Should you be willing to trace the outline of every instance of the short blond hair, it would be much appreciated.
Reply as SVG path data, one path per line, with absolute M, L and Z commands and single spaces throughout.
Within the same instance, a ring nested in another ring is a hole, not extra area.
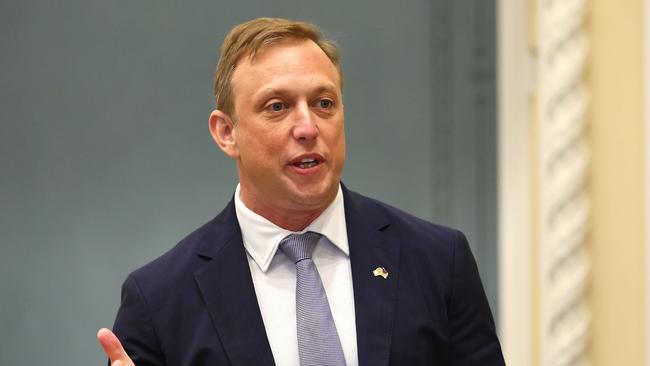
M 288 38 L 311 40 L 319 46 L 335 66 L 338 71 L 341 89 L 343 84 L 343 77 L 340 65 L 340 58 L 337 46 L 334 42 L 323 37 L 322 33 L 315 25 L 305 22 L 276 18 L 256 18 L 238 25 L 233 28 L 225 38 L 221 47 L 221 55 L 216 68 L 213 90 L 216 106 L 220 110 L 232 116 L 234 109 L 231 80 L 237 64 L 242 57 L 249 55 L 254 58 L 257 52 L 263 48 Z

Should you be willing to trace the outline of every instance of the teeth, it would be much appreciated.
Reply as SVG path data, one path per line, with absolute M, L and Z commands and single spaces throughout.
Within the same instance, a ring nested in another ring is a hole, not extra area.
M 304 169 L 313 167 L 319 164 L 319 163 L 316 159 L 312 158 L 305 158 L 303 159 L 302 159 L 298 162 L 295 164 L 299 167 Z

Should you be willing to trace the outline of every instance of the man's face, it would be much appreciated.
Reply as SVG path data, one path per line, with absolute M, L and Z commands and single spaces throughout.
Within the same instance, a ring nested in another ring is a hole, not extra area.
M 253 59 L 246 57 L 239 61 L 232 77 L 235 123 L 232 129 L 233 153 L 229 155 L 237 161 L 240 184 L 241 198 L 248 207 L 259 213 L 270 211 L 287 213 L 323 210 L 335 197 L 345 157 L 344 116 L 341 86 L 337 69 L 322 50 L 313 41 L 288 39 L 261 49 Z

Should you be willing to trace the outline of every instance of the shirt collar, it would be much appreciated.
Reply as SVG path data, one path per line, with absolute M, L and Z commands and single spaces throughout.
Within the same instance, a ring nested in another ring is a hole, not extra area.
M 280 241 L 288 235 L 310 231 L 316 232 L 324 236 L 347 256 L 349 256 L 349 248 L 346 227 L 343 196 L 340 184 L 336 197 L 326 210 L 302 231 L 294 232 L 282 228 L 246 207 L 240 198 L 240 187 L 238 183 L 235 193 L 235 210 L 242 234 L 243 243 L 246 250 L 263 272 L 266 272 L 279 246 Z

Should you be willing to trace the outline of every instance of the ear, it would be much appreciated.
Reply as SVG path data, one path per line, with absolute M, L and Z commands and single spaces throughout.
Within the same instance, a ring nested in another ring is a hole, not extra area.
M 234 124 L 230 116 L 222 111 L 216 109 L 210 114 L 209 121 L 209 128 L 212 138 L 222 151 L 228 156 L 233 159 L 237 159 L 239 155 L 238 149 L 234 137 Z

